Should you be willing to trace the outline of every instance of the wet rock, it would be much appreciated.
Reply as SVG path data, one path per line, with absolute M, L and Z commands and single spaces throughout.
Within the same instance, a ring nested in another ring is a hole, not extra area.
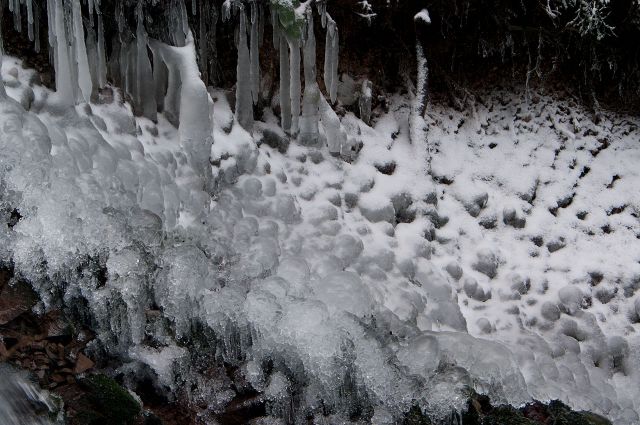
M 556 252 L 557 251 L 565 247 L 566 246 L 565 239 L 561 237 L 547 243 L 547 248 L 550 253 Z
M 141 413 L 141 409 L 139 404 L 127 390 L 119 385 L 116 381 L 104 375 L 94 375 L 80 381 L 80 387 L 85 391 L 85 395 L 79 400 L 75 400 L 74 407 L 75 414 L 71 419 L 71 424 L 111 424 L 125 425 L 134 424 L 139 418 Z
M 391 223 L 395 222 L 395 210 L 390 200 L 385 202 L 373 203 L 374 202 L 360 203 L 359 206 L 360 210 L 363 216 L 368 220 L 375 223 L 383 221 Z
M 90 359 L 82 353 L 78 353 L 74 370 L 74 372 L 78 374 L 83 373 L 91 369 L 95 366 L 95 363 Z
M 520 229 L 525 227 L 526 223 L 526 219 L 519 214 L 516 209 L 511 207 L 508 207 L 503 210 L 503 224 L 510 226 Z
M 488 249 L 481 249 L 477 254 L 477 260 L 472 266 L 475 270 L 487 276 L 492 279 L 496 277 L 498 272 L 499 262 L 497 255 L 492 251 Z
M 559 320 L 560 316 L 561 316 L 561 312 L 557 305 L 550 302 L 544 302 L 541 307 L 541 314 L 545 319 L 553 322 Z
M 463 273 L 463 271 L 460 265 L 456 262 L 450 262 L 445 268 L 445 269 L 450 276 L 457 281 L 458 280 L 462 277 Z
M 480 213 L 486 206 L 488 202 L 488 193 L 484 192 L 475 196 L 469 201 L 464 203 L 465 208 L 469 214 L 473 217 L 478 217 Z
M 28 283 L 20 280 L 16 280 L 5 284 L 0 291 L 0 325 L 5 325 L 18 317 L 24 313 L 28 312 L 36 303 L 38 298 Z M 5 274 L 5 277 L 9 275 Z
M 263 132 L 263 136 L 260 142 L 277 150 L 281 153 L 286 153 L 288 149 L 289 145 L 289 141 L 286 137 L 282 136 L 270 129 L 265 129 Z

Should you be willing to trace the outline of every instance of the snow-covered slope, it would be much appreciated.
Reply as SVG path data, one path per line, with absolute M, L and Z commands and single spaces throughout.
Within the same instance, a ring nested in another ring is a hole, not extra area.
M 175 392 L 185 391 L 213 414 L 236 396 L 229 382 L 202 372 L 197 359 L 208 359 L 201 350 L 210 349 L 217 360 L 238 366 L 249 385 L 266 395 L 270 415 L 296 420 L 309 414 L 341 420 L 356 416 L 377 424 L 392 423 L 416 403 L 432 416 L 443 417 L 465 405 L 467 386 L 490 394 L 496 402 L 521 403 L 531 399 L 562 399 L 573 407 L 602 413 L 621 424 L 638 423 L 640 300 L 635 293 L 640 286 L 637 162 L 639 158 L 638 119 L 604 114 L 596 125 L 578 105 L 538 94 L 530 103 L 510 93 L 489 94 L 469 115 L 434 106 L 428 113 L 428 143 L 409 143 L 409 98 L 391 98 L 389 112 L 377 111 L 371 128 L 348 112 L 341 120 L 353 150 L 351 158 L 336 158 L 326 149 L 289 144 L 269 109 L 250 135 L 235 122 L 223 92 L 210 90 L 213 107 L 212 184 L 208 184 L 180 145 L 178 131 L 160 114 L 157 122 L 135 117 L 116 91 L 103 90 L 96 103 L 64 108 L 15 59 L 5 58 L 1 72 L 10 99 L 0 100 L 0 188 L 3 219 L 0 228 L 0 258 L 30 280 L 43 298 L 42 310 L 64 302 L 90 314 L 99 339 L 94 348 L 122 357 L 127 372 L 145 363 L 156 372 L 158 383 Z

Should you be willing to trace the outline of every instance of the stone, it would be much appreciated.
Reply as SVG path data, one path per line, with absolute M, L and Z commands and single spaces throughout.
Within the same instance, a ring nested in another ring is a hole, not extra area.
M 452 260 L 445 268 L 445 269 L 450 276 L 457 281 L 462 277 L 463 273 L 463 271 L 461 267 L 457 262 L 453 261 Z
M 82 353 L 78 353 L 74 370 L 75 373 L 78 374 L 86 372 L 88 370 L 93 368 L 95 364 L 93 361 L 83 354 Z
M 270 129 L 265 129 L 263 132 L 263 136 L 260 142 L 277 150 L 281 153 L 286 153 L 288 149 L 290 141 L 286 137 L 282 136 Z
M 494 252 L 490 250 L 485 248 L 478 251 L 477 256 L 477 260 L 472 266 L 475 270 L 485 275 L 491 279 L 495 278 L 497 275 L 499 264 L 498 258 Z
M 526 224 L 526 219 L 517 212 L 515 208 L 510 207 L 506 207 L 503 211 L 503 223 L 506 225 L 511 226 L 518 229 L 524 228 Z
M 0 292 L 0 325 L 4 325 L 10 322 L 24 313 L 30 311 L 37 301 L 37 296 L 27 282 L 18 280 L 5 285 Z
M 547 301 L 542 304 L 541 309 L 541 313 L 542 317 L 548 320 L 553 322 L 559 320 L 561 315 L 560 310 L 556 304 Z

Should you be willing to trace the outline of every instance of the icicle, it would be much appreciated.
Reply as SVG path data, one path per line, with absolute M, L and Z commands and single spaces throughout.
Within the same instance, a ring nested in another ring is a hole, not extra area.
M 290 87 L 291 109 L 292 124 L 291 127 L 291 134 L 296 135 L 299 130 L 299 124 L 301 108 L 301 91 L 300 68 L 300 40 L 292 40 L 289 42 L 290 54 L 290 76 L 291 80 Z
M 246 15 L 243 7 L 240 7 L 240 14 L 239 32 L 238 43 L 237 74 L 235 115 L 239 124 L 248 131 L 251 131 L 253 126 L 253 110 L 251 98 L 251 77 L 247 71 L 251 67 L 249 50 L 247 44 L 247 38 Z
M 40 53 L 41 49 L 40 34 L 40 13 L 39 6 L 36 5 L 36 7 L 34 10 L 34 39 L 35 37 L 34 45 L 34 49 L 36 53 Z
M 323 28 L 326 28 L 327 24 L 327 10 L 326 12 L 327 5 L 325 0 L 323 0 L 316 3 L 317 5 L 318 11 L 321 17 L 321 24 Z
M 136 72 L 135 91 L 134 98 L 140 113 L 155 122 L 157 118 L 156 114 L 157 108 L 154 97 L 154 91 L 151 64 L 150 63 L 147 51 L 147 35 L 144 28 L 144 17 L 142 11 L 142 1 L 139 1 L 137 7 L 136 54 Z
M 88 60 L 91 77 L 93 87 L 99 87 L 98 83 L 97 56 L 97 44 L 95 31 L 90 26 L 87 30 L 87 35 L 85 44 L 86 46 Z
M 52 15 L 54 27 L 55 39 L 55 53 L 56 51 L 55 68 L 56 91 L 61 101 L 67 104 L 73 104 L 75 98 L 75 94 L 72 71 L 70 64 L 69 54 L 65 24 L 64 14 L 62 0 L 51 0 L 53 11 Z
M 124 30 L 125 20 L 124 13 L 123 0 L 117 0 L 115 11 L 115 15 L 119 34 L 123 34 Z
M 204 0 L 200 2 L 199 27 L 199 49 L 200 67 L 203 81 L 204 81 L 206 85 L 209 81 L 209 70 L 208 45 L 207 28 L 206 24 L 208 16 L 206 11 Z
M 231 0 L 225 0 L 222 6 L 222 16 L 223 22 L 225 22 L 229 20 L 231 16 Z
M 26 0 L 27 12 L 28 33 L 28 37 L 30 41 L 34 41 L 34 27 L 33 6 L 33 0 Z
M 99 9 L 99 3 L 97 0 L 95 6 L 96 7 L 97 21 L 98 30 L 97 33 L 97 78 L 98 88 L 104 88 L 107 83 L 107 69 L 105 48 L 104 29 L 103 24 L 102 15 Z
M 89 15 L 92 15 L 93 13 L 94 8 L 94 4 L 93 0 L 87 0 L 88 9 Z
M 22 30 L 22 26 L 21 9 L 20 0 L 14 0 L 13 9 L 14 24 L 14 28 L 19 34 Z
M 362 84 L 362 86 L 359 101 L 359 107 L 360 117 L 363 122 L 368 125 L 370 124 L 372 103 L 372 83 L 367 79 L 365 79 Z
M 193 17 L 197 15 L 197 1 L 195 0 L 191 0 L 192 9 L 191 9 Z
M 337 91 L 338 79 L 337 70 L 339 50 L 338 30 L 335 21 L 329 17 L 327 25 L 325 49 L 324 76 L 325 87 L 328 93 L 332 103 L 336 101 L 337 97 Z
M 80 0 L 72 0 L 72 7 L 74 30 L 74 39 L 75 53 L 77 64 L 78 85 L 80 90 L 79 95 L 82 95 L 77 100 L 83 101 L 89 103 L 92 92 L 92 85 L 86 49 L 83 25 L 80 4 Z
M 260 83 L 259 43 L 259 36 L 258 7 L 256 3 L 252 1 L 251 6 L 251 27 L 250 50 L 250 74 L 251 92 L 253 100 L 253 104 L 256 105 L 259 99 Z
M 271 20 L 273 32 L 272 31 L 273 43 L 275 49 L 278 50 L 280 46 L 280 39 L 281 35 L 280 30 L 278 18 L 276 9 L 273 6 L 271 9 Z
M 307 13 L 307 36 L 304 45 L 304 68 L 305 86 L 303 98 L 302 117 L 300 120 L 300 134 L 299 139 L 302 144 L 307 145 L 316 145 L 318 141 L 319 131 L 318 129 L 319 115 L 318 107 L 321 94 L 318 87 L 316 79 L 316 52 L 315 37 L 313 23 L 313 18 L 309 10 Z
M 161 56 L 157 51 L 153 50 L 153 78 L 155 89 L 155 97 L 157 105 L 157 111 L 161 113 L 164 109 L 165 95 L 167 94 L 168 76 L 168 69 Z
M 321 115 L 321 119 L 324 130 L 326 136 L 328 149 L 331 154 L 335 156 L 339 156 L 347 141 L 347 136 L 346 131 L 342 128 L 339 117 L 336 114 L 323 96 L 320 96 L 319 110 Z
M 2 99 L 6 98 L 6 91 L 4 85 L 4 83 L 1 77 L 1 73 L 2 65 L 4 54 L 4 41 L 2 37 L 2 12 L 4 11 L 0 10 L 0 99 Z M 0 5 L 1 8 L 4 5 Z
M 284 131 L 288 132 L 291 128 L 291 108 L 290 85 L 290 71 L 289 66 L 290 66 L 288 45 L 286 40 L 283 36 L 279 38 L 280 47 L 279 45 L 280 61 L 280 96 L 281 118 L 281 126 Z
M 56 7 L 55 4 L 55 0 L 47 0 L 47 14 L 48 28 L 49 62 L 54 65 L 54 69 L 57 70 L 57 55 L 56 48 L 57 44 L 55 38 L 55 30 L 56 26 L 55 11 Z

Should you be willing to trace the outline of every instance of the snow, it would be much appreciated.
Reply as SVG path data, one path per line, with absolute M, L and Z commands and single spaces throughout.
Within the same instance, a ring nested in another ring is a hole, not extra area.
M 4 57 L 2 71 L 8 98 L 0 100 L 0 259 L 32 282 L 48 308 L 83 297 L 95 321 L 97 338 L 105 349 L 129 362 L 128 367 L 150 366 L 161 383 L 172 389 L 179 383 L 196 382 L 201 389 L 220 386 L 191 367 L 183 344 L 196 337 L 194 329 L 205 328 L 217 359 L 238 367 L 274 406 L 290 406 L 294 391 L 301 395 L 298 409 L 270 412 L 299 419 L 310 412 L 346 422 L 354 405 L 369 405 L 377 421 L 393 423 L 417 401 L 433 417 L 442 418 L 465 406 L 467 385 L 490 395 L 496 404 L 560 398 L 574 408 L 600 412 L 620 424 L 638 423 L 639 277 L 638 171 L 637 118 L 606 113 L 597 125 L 585 110 L 572 102 L 537 92 L 530 102 L 516 91 L 483 93 L 468 113 L 430 104 L 423 122 L 430 146 L 408 130 L 416 104 L 401 95 L 388 99 L 389 111 L 372 110 L 370 126 L 349 112 L 340 119 L 324 99 L 304 105 L 318 108 L 325 143 L 308 146 L 294 142 L 282 150 L 258 143 L 267 132 L 287 138 L 268 108 L 251 133 L 237 123 L 223 92 L 205 88 L 198 73 L 192 36 L 186 33 L 183 47 L 171 47 L 149 40 L 154 56 L 155 99 L 164 101 L 156 122 L 133 114 L 133 110 L 111 86 L 99 92 L 95 103 L 60 106 L 61 94 L 33 84 L 32 74 L 15 59 Z M 291 105 L 289 41 L 280 36 L 281 106 Z M 23 218 L 13 227 L 6 226 L 5 214 L 16 207 Z M 98 283 L 90 267 L 106 270 L 107 283 Z M 305 57 L 305 73 L 315 74 L 315 58 Z M 349 146 L 362 146 L 344 162 Z M 220 390 L 222 405 L 234 396 Z M 313 27 L 308 26 L 307 43 L 312 43 Z M 32 102 L 22 102 L 30 91 Z

